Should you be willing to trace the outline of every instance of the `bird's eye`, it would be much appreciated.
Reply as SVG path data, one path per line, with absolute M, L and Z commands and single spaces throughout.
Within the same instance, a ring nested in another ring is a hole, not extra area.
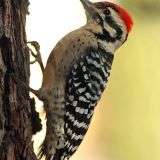
M 104 14 L 106 15 L 110 15 L 111 12 L 108 8 L 104 10 Z

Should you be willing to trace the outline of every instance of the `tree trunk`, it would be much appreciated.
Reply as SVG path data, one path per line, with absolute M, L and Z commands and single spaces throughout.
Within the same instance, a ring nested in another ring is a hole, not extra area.
M 29 4 L 28 0 L 0 0 L 0 160 L 35 160 L 37 159 L 33 151 L 32 140 L 32 127 L 30 118 L 31 116 L 31 111 L 29 93 L 24 87 L 19 85 L 12 79 L 10 75 L 11 73 L 17 76 L 21 80 L 27 84 L 29 84 L 29 53 L 27 45 L 25 29 L 27 9 Z

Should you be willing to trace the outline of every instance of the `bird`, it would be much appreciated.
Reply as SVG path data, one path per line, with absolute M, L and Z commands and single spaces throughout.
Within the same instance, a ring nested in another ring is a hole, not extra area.
M 46 123 L 46 136 L 40 148 L 38 156 L 40 160 L 44 155 L 47 160 L 69 160 L 71 156 L 75 153 L 83 140 L 88 129 L 96 106 L 100 99 L 107 84 L 116 50 L 125 42 L 133 26 L 133 22 L 132 18 L 128 12 L 118 5 L 111 2 L 105 2 L 107 1 L 93 3 L 87 0 L 80 0 L 84 8 L 87 19 L 87 21 L 85 25 L 69 33 L 60 40 L 53 49 L 50 54 L 47 61 L 46 67 L 43 67 L 41 63 L 40 65 L 42 69 L 43 77 L 41 88 L 38 90 L 30 89 L 44 104 L 47 122 Z M 34 42 L 33 46 L 38 44 Z M 38 62 L 42 62 L 40 59 Z

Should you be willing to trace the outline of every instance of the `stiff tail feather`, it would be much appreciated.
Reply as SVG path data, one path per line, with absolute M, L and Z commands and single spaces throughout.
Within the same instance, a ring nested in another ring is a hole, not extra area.
M 45 142 L 43 142 L 40 147 L 39 150 L 38 156 L 37 154 L 39 160 L 41 160 L 44 156 L 45 158 L 45 160 L 68 160 L 63 156 L 64 152 L 64 149 L 57 149 L 54 155 L 52 155 L 47 153 L 47 146 Z
M 41 160 L 44 156 L 45 158 L 46 152 L 46 143 L 43 142 L 40 146 L 39 149 L 38 156 L 37 154 L 38 160 Z

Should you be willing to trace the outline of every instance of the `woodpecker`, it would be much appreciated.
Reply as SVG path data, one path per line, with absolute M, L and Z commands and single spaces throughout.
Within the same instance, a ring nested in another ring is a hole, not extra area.
M 109 2 L 100 2 L 92 3 L 86 0 L 80 0 L 84 7 L 87 19 L 87 23 L 80 28 L 67 34 L 66 36 L 59 41 L 49 56 L 46 66 L 43 70 L 43 79 L 41 88 L 38 90 L 32 90 L 44 104 L 47 120 L 46 125 L 47 127 L 46 136 L 40 148 L 39 158 L 46 157 L 46 160 L 68 160 L 78 148 L 82 141 L 88 129 L 96 106 L 106 86 L 114 57 L 115 51 L 125 42 L 132 27 L 133 23 L 131 16 L 126 11 L 116 4 Z

